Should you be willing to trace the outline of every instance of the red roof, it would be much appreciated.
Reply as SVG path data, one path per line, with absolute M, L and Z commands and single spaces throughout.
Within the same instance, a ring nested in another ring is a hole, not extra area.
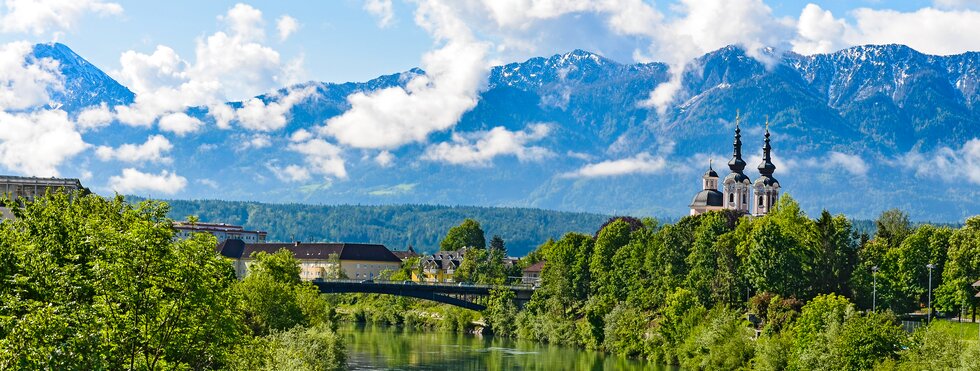
M 524 272 L 541 272 L 546 262 L 542 260 L 524 269 Z

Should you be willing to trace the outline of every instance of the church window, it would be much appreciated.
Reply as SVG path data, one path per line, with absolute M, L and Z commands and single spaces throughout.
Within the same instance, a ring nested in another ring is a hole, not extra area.
M 758 206 L 763 206 L 763 197 L 761 196 L 759 196 L 758 201 L 759 199 L 758 203 Z
M 730 193 L 730 197 L 729 201 L 730 203 L 734 202 L 734 193 Z

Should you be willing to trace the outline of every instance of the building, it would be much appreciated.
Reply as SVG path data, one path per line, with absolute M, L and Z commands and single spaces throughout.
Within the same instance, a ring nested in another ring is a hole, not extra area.
M 46 192 L 52 192 L 65 191 L 70 192 L 80 190 L 88 191 L 83 187 L 78 179 L 68 178 L 50 178 L 7 176 L 0 176 L 0 195 L 12 200 L 23 199 L 27 201 L 33 201 L 36 197 L 45 195 Z
M 300 263 L 302 280 L 309 281 L 320 279 L 346 278 L 363 280 L 379 278 L 386 271 L 393 271 L 401 268 L 401 260 L 383 245 L 377 244 L 343 243 L 248 243 L 239 239 L 230 239 L 218 244 L 218 251 L 224 256 L 233 260 L 237 277 L 242 278 L 248 274 L 249 267 L 254 261 L 253 254 L 260 252 L 275 253 L 282 249 L 289 250 Z
M 79 191 L 88 192 L 88 189 L 83 187 L 78 179 L 70 178 L 50 178 L 28 177 L 12 176 L 0 175 L 0 198 L 5 198 L 11 200 L 33 201 L 37 197 L 45 195 L 48 192 L 70 192 Z M 13 219 L 14 215 L 10 209 L 5 207 L 0 207 L 0 220 L 7 219 Z
M 696 215 L 710 211 L 726 209 L 734 210 L 747 214 L 761 216 L 769 213 L 778 201 L 780 184 L 773 176 L 776 166 L 772 163 L 770 135 L 768 128 L 768 119 L 766 123 L 762 162 L 757 167 L 761 175 L 754 183 L 743 173 L 746 164 L 742 157 L 739 117 L 736 115 L 736 124 L 733 148 L 733 157 L 728 163 L 730 172 L 723 181 L 723 191 L 718 191 L 718 175 L 713 169 L 710 163 L 708 171 L 702 177 L 702 190 L 696 194 L 689 206 L 691 210 L 690 215 Z
M 529 266 L 523 270 L 522 284 L 535 285 L 539 284 L 541 279 L 541 273 L 546 262 L 544 261 L 540 261 L 530 266 Z
M 407 249 L 403 251 L 392 251 L 393 254 L 404 262 L 406 260 L 420 256 L 414 249 L 410 244 Z
M 248 243 L 261 243 L 266 241 L 267 232 L 263 231 L 258 231 L 246 230 L 241 226 L 219 223 L 208 223 L 182 221 L 178 222 L 174 222 L 173 226 L 176 231 L 176 238 L 181 240 L 190 238 L 194 233 L 209 233 L 215 236 L 219 244 L 227 240 L 234 239 L 238 239 Z
M 413 271 L 412 280 L 418 282 L 443 283 L 449 283 L 454 282 L 454 275 L 456 270 L 463 262 L 467 248 L 460 248 L 462 249 L 451 251 L 440 251 L 436 253 L 422 257 L 419 263 L 419 269 Z

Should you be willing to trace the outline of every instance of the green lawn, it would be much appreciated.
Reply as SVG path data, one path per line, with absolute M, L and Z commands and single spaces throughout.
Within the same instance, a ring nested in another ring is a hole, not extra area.
M 958 339 L 962 340 L 977 341 L 978 339 L 978 324 L 974 323 L 950 321 L 943 320 L 947 326 L 941 327 Z

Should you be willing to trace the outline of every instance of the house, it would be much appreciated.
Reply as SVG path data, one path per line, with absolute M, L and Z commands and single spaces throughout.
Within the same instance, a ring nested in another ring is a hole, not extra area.
M 451 251 L 442 251 L 422 257 L 419 263 L 420 272 L 413 271 L 412 276 L 412 280 L 416 282 L 427 282 L 440 283 L 455 282 L 453 278 L 456 270 L 462 263 L 468 248 L 460 248 L 462 249 Z
M 354 279 L 374 279 L 380 277 L 383 271 L 393 271 L 401 268 L 401 260 L 383 245 L 377 244 L 347 243 L 248 243 L 239 239 L 230 239 L 218 244 L 218 251 L 227 258 L 234 260 L 236 274 L 241 279 L 248 274 L 249 267 L 254 261 L 253 254 L 260 252 L 273 253 L 285 249 L 293 253 L 294 257 L 299 260 L 301 269 L 300 278 L 305 281 L 320 279 L 345 278 Z
M 406 260 L 420 256 L 414 249 L 410 244 L 407 249 L 403 251 L 392 251 L 393 254 L 404 262 Z
M 209 233 L 215 236 L 219 244 L 230 239 L 238 239 L 248 243 L 261 243 L 266 241 L 267 232 L 263 231 L 259 231 L 245 230 L 242 226 L 220 223 L 209 223 L 197 222 L 182 221 L 178 222 L 174 222 L 173 226 L 177 233 L 175 237 L 179 240 L 189 239 L 195 233 Z
M 529 266 L 523 270 L 522 284 L 535 285 L 539 284 L 541 277 L 541 273 L 546 261 L 540 261 L 536 263 Z
M 0 175 L 0 198 L 6 198 L 10 200 L 18 200 L 33 201 L 36 197 L 45 195 L 48 192 L 57 192 L 62 191 L 71 192 L 80 190 L 87 194 L 88 189 L 83 187 L 78 179 L 70 178 L 50 178 L 30 177 L 10 176 Z M 13 211 L 5 207 L 0 207 L 0 221 L 14 218 Z

